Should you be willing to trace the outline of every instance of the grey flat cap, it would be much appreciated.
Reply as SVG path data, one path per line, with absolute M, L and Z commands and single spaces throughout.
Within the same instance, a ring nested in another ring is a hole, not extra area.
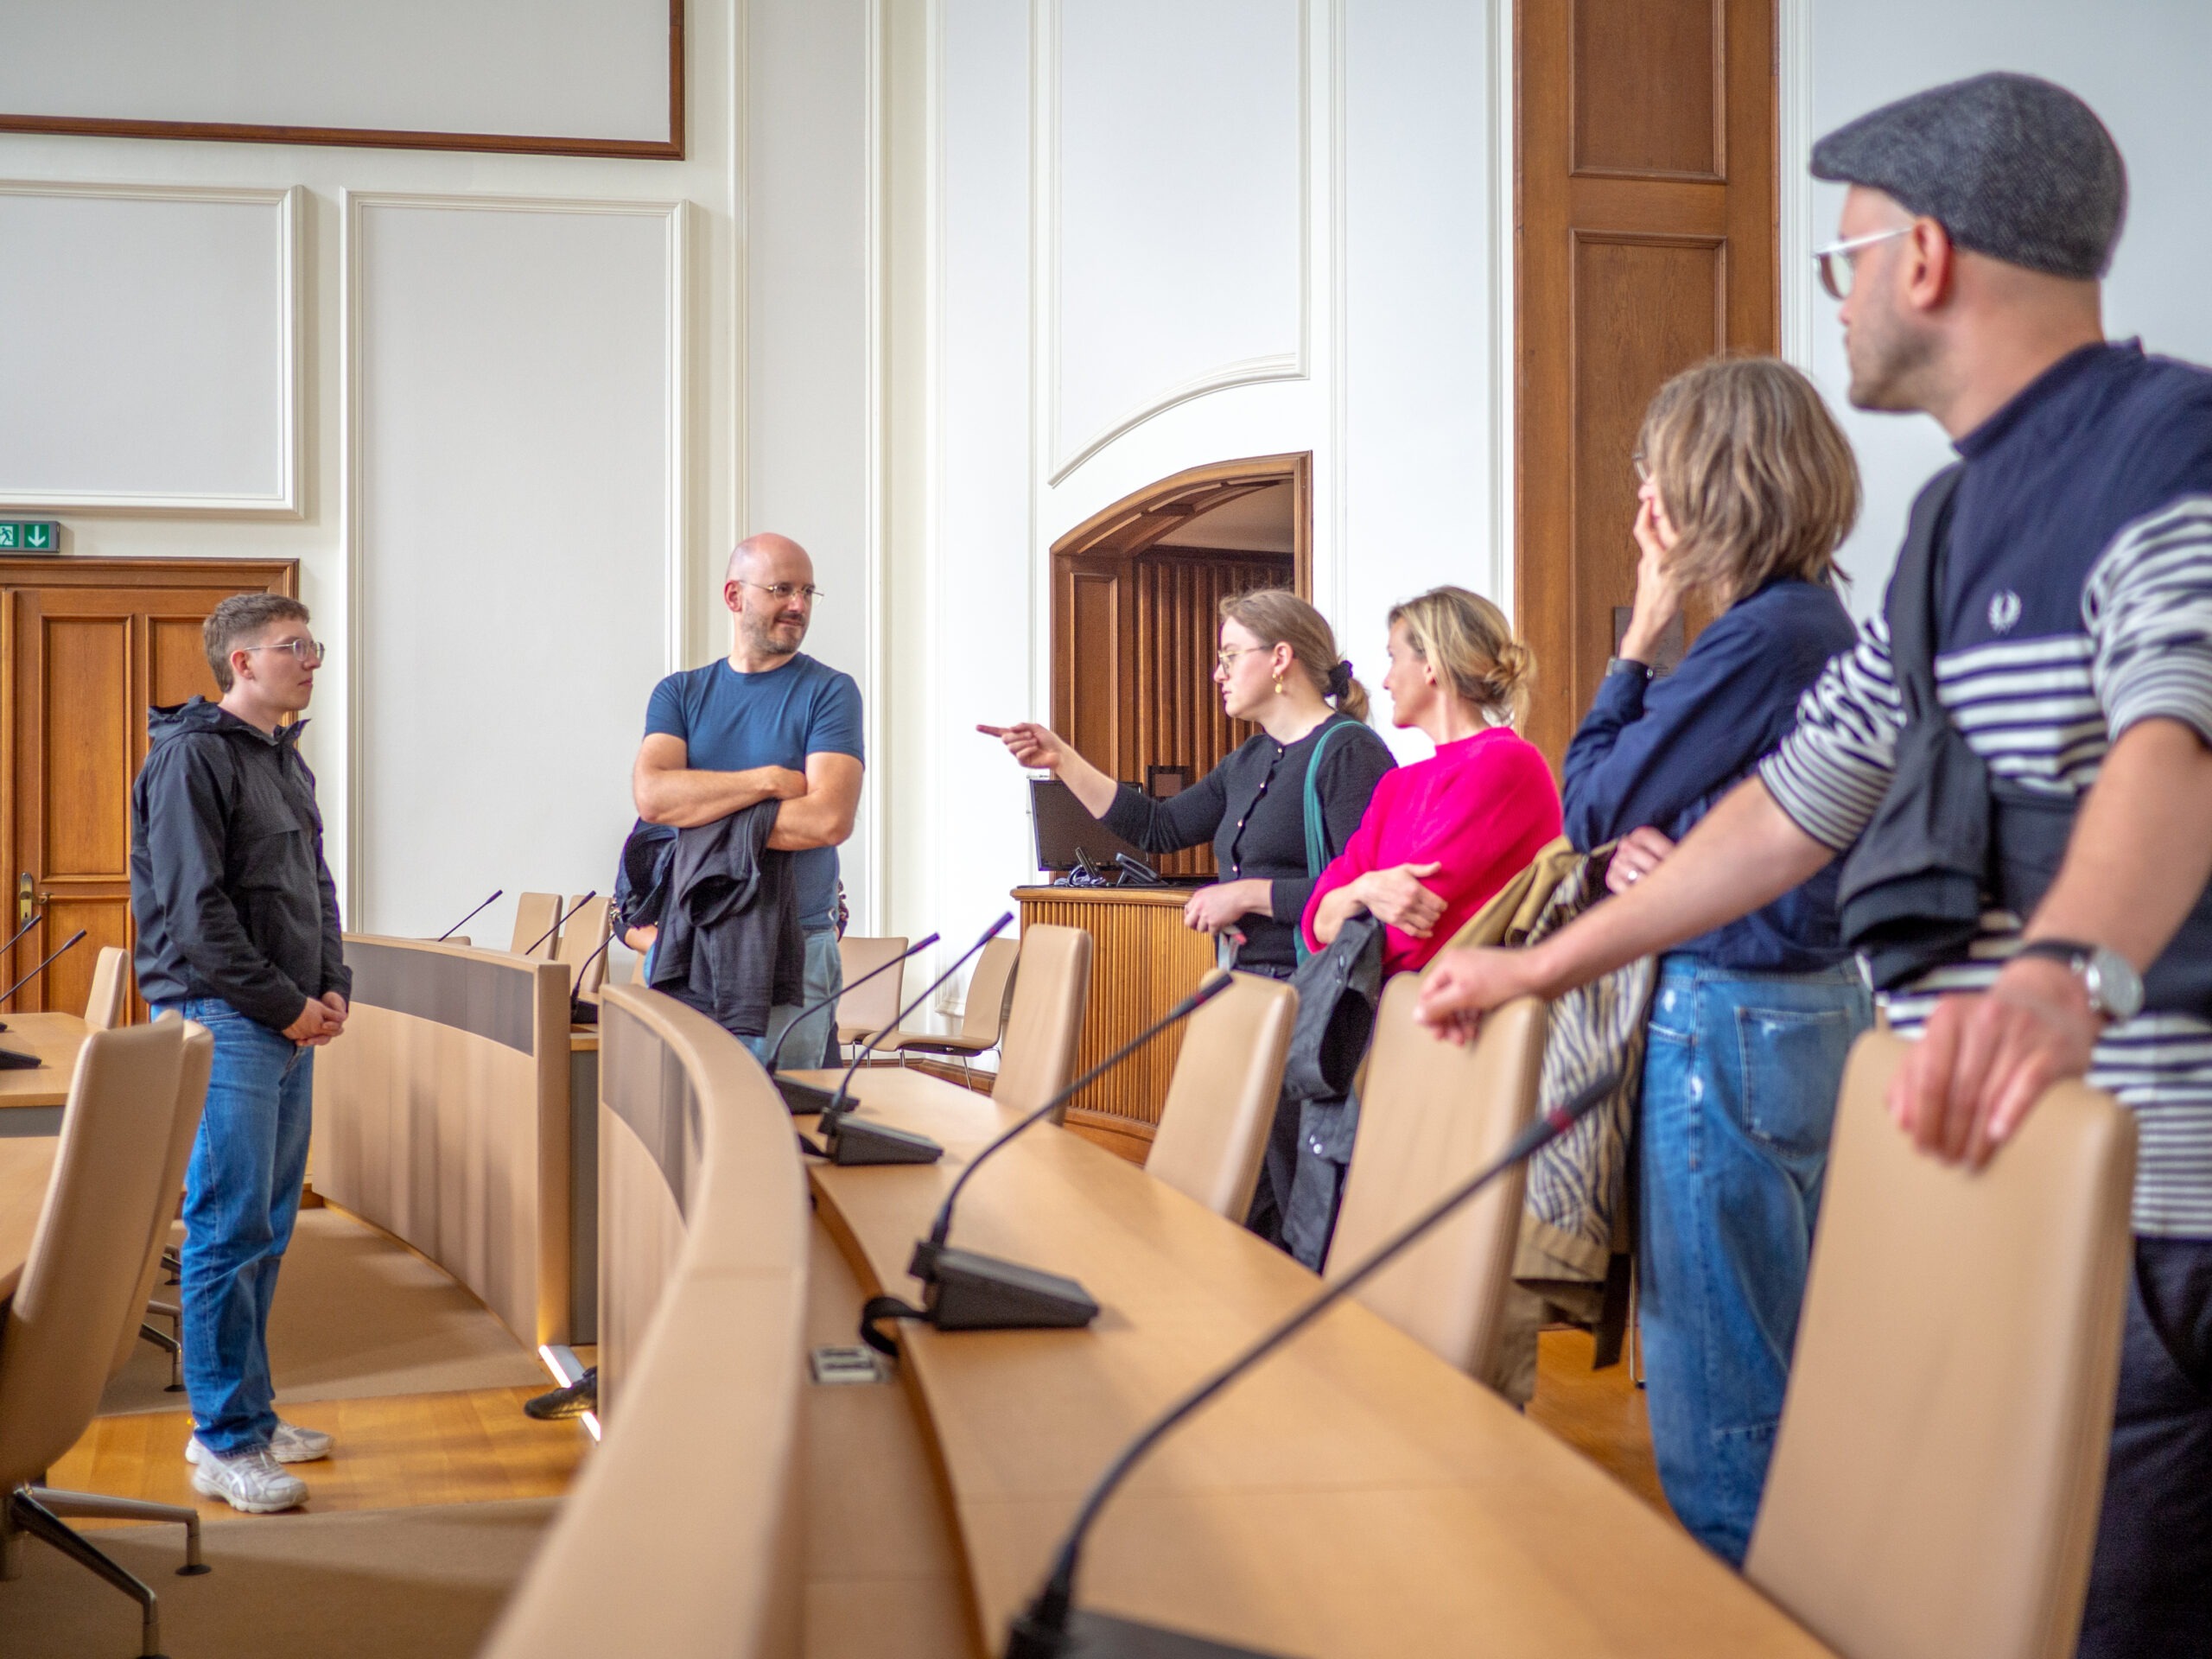
M 2054 83 L 2022 73 L 1992 73 L 1927 90 L 1883 106 L 1828 134 L 1815 145 L 1810 169 L 1816 178 L 1866 186 L 1886 193 L 1912 213 L 1938 219 L 1957 245 L 2039 271 L 2080 279 L 2102 277 L 2109 265 L 2126 208 L 2126 180 L 2121 156 L 2108 131 L 2084 101 Z

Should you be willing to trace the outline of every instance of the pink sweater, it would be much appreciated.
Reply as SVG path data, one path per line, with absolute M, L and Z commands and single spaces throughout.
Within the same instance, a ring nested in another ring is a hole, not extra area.
M 1304 913 L 1302 925 L 1309 950 L 1322 948 L 1312 931 L 1318 907 L 1326 894 L 1370 871 L 1408 863 L 1439 862 L 1443 868 L 1423 884 L 1446 900 L 1446 909 L 1428 938 L 1416 938 L 1392 927 L 1386 929 L 1385 972 L 1421 969 L 1491 897 L 1561 832 L 1560 801 L 1549 768 L 1539 750 L 1507 728 L 1494 728 L 1439 747 L 1433 759 L 1384 773 L 1351 840 L 1320 876 Z

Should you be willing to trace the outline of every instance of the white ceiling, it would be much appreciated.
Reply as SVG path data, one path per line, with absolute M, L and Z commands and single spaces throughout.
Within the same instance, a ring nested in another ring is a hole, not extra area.
M 1291 555 L 1294 550 L 1293 491 L 1287 481 L 1238 497 L 1208 512 L 1196 517 L 1161 539 L 1158 545 L 1198 546 L 1233 550 Z

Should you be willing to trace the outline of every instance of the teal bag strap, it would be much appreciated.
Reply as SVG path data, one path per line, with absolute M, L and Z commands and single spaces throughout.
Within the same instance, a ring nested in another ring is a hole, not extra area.
M 1324 755 L 1333 738 L 1350 726 L 1349 721 L 1334 721 L 1322 732 L 1309 759 L 1303 782 L 1302 800 L 1307 872 L 1309 879 L 1317 879 L 1330 861 L 1317 780 Z M 1303 925 L 1293 920 L 1296 960 L 1301 963 L 1312 955 L 1306 944 Z

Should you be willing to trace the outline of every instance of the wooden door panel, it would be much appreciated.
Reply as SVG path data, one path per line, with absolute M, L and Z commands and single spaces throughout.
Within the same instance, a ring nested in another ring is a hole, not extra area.
M 1586 233 L 1574 237 L 1572 308 L 1577 429 L 1573 460 L 1572 537 L 1579 555 L 1573 574 L 1572 669 L 1581 706 L 1586 707 L 1615 645 L 1612 608 L 1634 593 L 1638 552 L 1630 531 L 1635 515 L 1637 483 L 1631 460 L 1644 406 L 1670 373 L 1718 350 L 1724 336 L 1725 248 L 1718 239 L 1666 239 Z
M 50 878 L 127 876 L 129 785 L 133 772 L 130 752 L 130 619 L 45 614 L 39 618 L 40 693 L 47 709 L 41 772 L 42 874 Z
M 1069 620 L 1070 718 L 1064 734 L 1085 758 L 1118 779 L 1128 776 L 1123 748 L 1122 703 L 1128 693 L 1122 671 L 1126 645 L 1121 617 L 1124 601 L 1124 569 L 1118 562 L 1085 561 L 1066 570 L 1066 612 Z
M 1577 175 L 1720 180 L 1725 169 L 1720 84 L 1724 50 L 1722 5 L 1715 0 L 1573 0 L 1571 33 L 1572 169 Z
M 153 706 L 174 706 L 196 694 L 214 701 L 219 694 L 206 658 L 202 636 L 206 611 L 198 614 L 174 615 L 156 614 L 148 616 L 148 702 Z

